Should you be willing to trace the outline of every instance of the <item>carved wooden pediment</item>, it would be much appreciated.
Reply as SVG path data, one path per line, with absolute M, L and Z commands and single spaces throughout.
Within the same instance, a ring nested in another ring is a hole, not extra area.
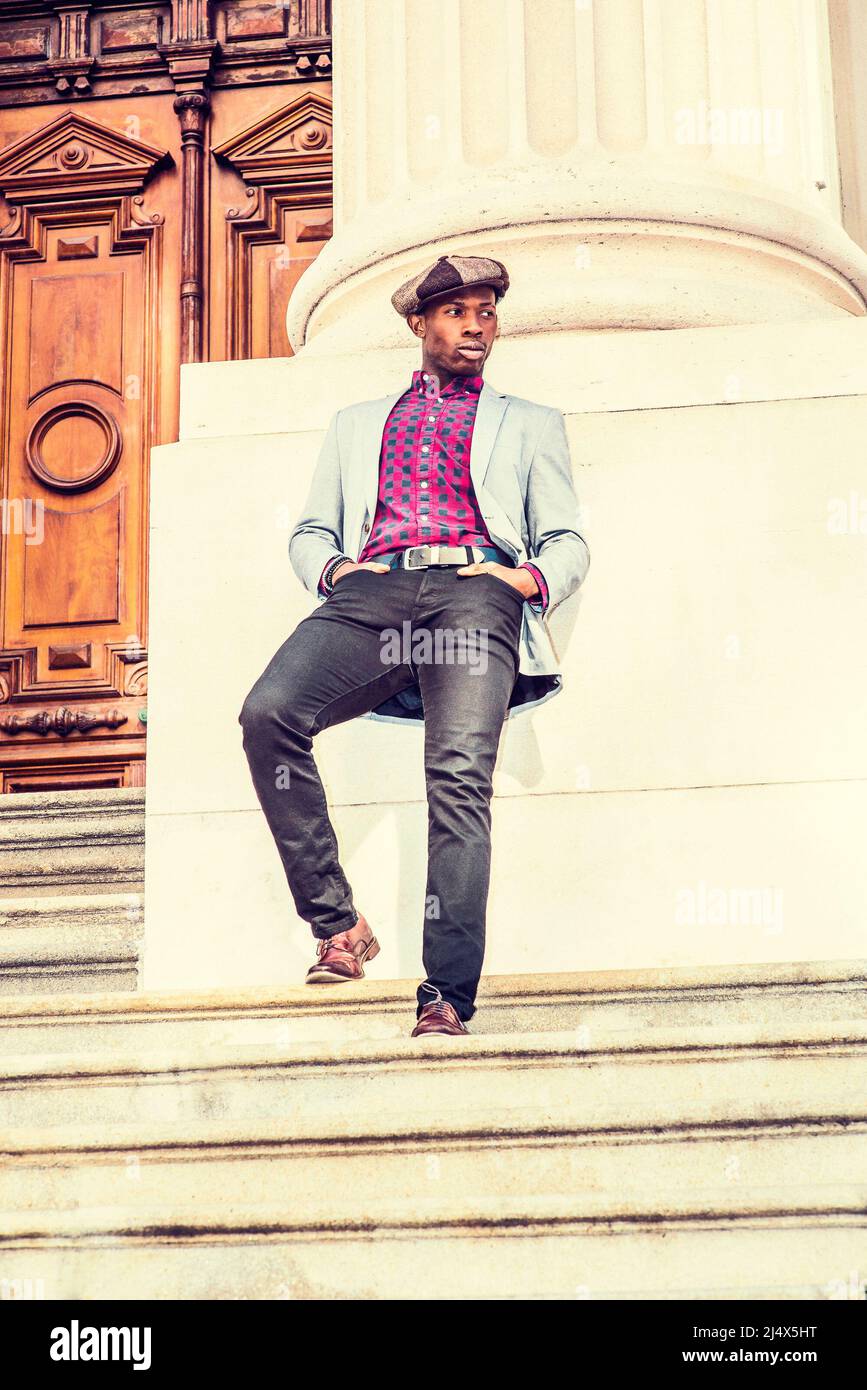
M 137 192 L 157 168 L 173 162 L 170 154 L 93 121 L 76 110 L 67 112 L 0 151 L 0 188 L 6 198 L 15 201 L 63 197 L 83 198 L 95 194 L 127 194 Z
M 307 92 L 279 111 L 271 114 L 214 147 L 212 153 L 236 169 L 247 184 L 276 187 L 283 183 L 297 180 L 299 173 L 320 162 L 330 167 L 332 154 L 332 107 L 330 102 L 314 92 Z

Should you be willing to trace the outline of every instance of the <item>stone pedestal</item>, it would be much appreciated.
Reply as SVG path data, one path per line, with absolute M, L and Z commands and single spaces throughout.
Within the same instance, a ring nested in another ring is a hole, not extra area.
M 505 726 L 495 781 L 488 972 L 585 970 L 847 958 L 862 955 L 867 886 L 859 867 L 867 787 L 867 662 L 860 637 L 867 580 L 867 513 L 861 452 L 867 413 L 867 323 L 848 321 L 608 335 L 564 332 L 544 341 L 501 340 L 487 366 L 492 383 L 564 408 L 594 561 L 586 584 L 551 616 L 551 635 L 564 663 L 564 694 Z M 383 394 L 417 365 L 413 349 L 323 363 L 305 352 L 289 360 L 184 367 L 183 439 L 153 452 L 151 587 L 152 673 L 149 702 L 144 989 L 296 983 L 312 957 L 309 929 L 297 920 L 276 852 L 250 782 L 237 719 L 245 694 L 280 644 L 313 603 L 289 568 L 285 546 L 332 409 L 342 401 Z M 354 721 L 321 734 L 315 743 L 348 877 L 384 948 L 372 971 L 378 978 L 419 976 L 427 833 L 420 730 Z

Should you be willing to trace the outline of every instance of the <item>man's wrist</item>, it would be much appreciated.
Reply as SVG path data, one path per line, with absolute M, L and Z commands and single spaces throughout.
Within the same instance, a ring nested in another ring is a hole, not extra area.
M 544 612 L 548 602 L 548 592 L 544 577 L 539 569 L 529 562 L 522 562 L 518 569 L 526 572 L 532 580 L 532 589 L 530 593 L 525 595 L 526 599 L 532 603 L 540 612 Z
M 333 591 L 336 574 L 346 564 L 355 564 L 351 557 L 341 554 L 333 559 L 326 567 L 320 579 L 320 585 L 327 595 Z
M 332 588 L 333 588 L 340 574 L 346 572 L 347 565 L 353 568 L 357 567 L 355 562 L 347 558 L 333 568 L 330 578 Z
M 516 567 L 515 573 L 517 577 L 517 582 L 515 586 L 519 589 L 523 597 L 527 600 L 538 596 L 538 585 L 534 575 L 523 564 Z

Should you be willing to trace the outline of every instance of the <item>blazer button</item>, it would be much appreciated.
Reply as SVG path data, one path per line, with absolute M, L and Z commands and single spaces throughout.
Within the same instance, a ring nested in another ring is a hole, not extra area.
M 370 524 L 368 523 L 364 523 L 363 528 L 363 530 L 366 534 L 370 529 Z

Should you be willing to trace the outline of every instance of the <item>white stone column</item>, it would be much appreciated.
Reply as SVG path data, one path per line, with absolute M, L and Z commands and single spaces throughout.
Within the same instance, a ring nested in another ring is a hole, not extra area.
M 514 281 L 503 316 L 503 333 L 525 334 L 552 328 L 689 327 L 865 314 L 867 256 L 841 228 L 826 0 L 444 0 L 432 10 L 427 0 L 335 0 L 335 236 L 297 286 L 286 319 L 292 346 L 318 352 L 405 344 L 407 332 L 387 301 L 395 285 L 447 250 L 488 253 L 504 260 Z

